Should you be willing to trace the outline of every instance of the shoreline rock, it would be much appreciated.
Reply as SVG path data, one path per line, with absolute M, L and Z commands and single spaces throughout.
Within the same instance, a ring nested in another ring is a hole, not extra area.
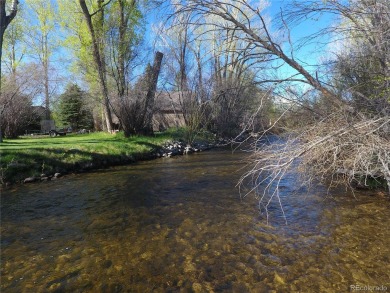
M 156 151 L 156 156 L 159 157 L 171 157 L 181 155 L 187 155 L 193 153 L 205 151 L 215 147 L 217 146 L 214 144 L 202 143 L 198 143 L 196 142 L 191 145 L 189 145 L 183 142 L 179 141 L 174 141 L 168 143 L 161 148 Z
M 32 183 L 37 181 L 38 179 L 35 177 L 28 177 L 24 179 L 23 182 L 24 183 Z

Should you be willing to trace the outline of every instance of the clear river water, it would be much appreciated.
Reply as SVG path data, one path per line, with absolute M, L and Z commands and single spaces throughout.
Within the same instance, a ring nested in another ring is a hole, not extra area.
M 287 177 L 281 184 L 281 197 L 288 223 L 286 225 L 277 206 L 270 208 L 271 216 L 268 224 L 258 209 L 256 199 L 252 196 L 241 199 L 236 184 L 243 171 L 245 153 L 215 150 L 198 154 L 144 162 L 86 174 L 70 175 L 56 181 L 8 188 L 1 193 L 1 292 L 349 292 L 359 288 L 390 290 L 390 202 L 388 198 L 370 195 L 369 191 L 354 196 L 344 190 L 329 190 L 320 186 L 308 192 L 296 189 L 294 177 Z

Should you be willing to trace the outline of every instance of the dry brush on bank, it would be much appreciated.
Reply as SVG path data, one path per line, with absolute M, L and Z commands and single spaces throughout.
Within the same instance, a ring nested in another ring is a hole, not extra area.
M 249 179 L 253 182 L 253 187 L 247 194 L 254 192 L 259 200 L 259 206 L 264 207 L 268 215 L 268 207 L 274 200 L 278 201 L 283 212 L 283 208 L 279 194 L 279 187 L 284 177 L 292 171 L 300 173 L 300 186 L 310 187 L 313 182 L 320 182 L 332 187 L 342 184 L 352 188 L 358 185 L 365 187 L 386 185 L 390 192 L 390 116 L 374 117 L 368 117 L 360 113 L 353 113 L 346 111 L 341 111 L 330 115 L 308 128 L 289 133 L 272 143 L 268 142 L 266 134 L 259 138 L 254 144 L 255 151 L 251 156 L 252 166 L 250 170 L 244 174 L 240 180 L 240 184 Z

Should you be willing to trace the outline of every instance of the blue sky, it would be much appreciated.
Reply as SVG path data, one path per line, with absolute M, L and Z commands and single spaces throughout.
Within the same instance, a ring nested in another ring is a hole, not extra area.
M 328 57 L 329 49 L 330 35 L 323 35 L 311 42 L 306 44 L 298 50 L 294 50 L 294 58 L 310 72 L 315 73 L 318 64 L 321 63 L 321 58 Z M 328 14 L 324 14 L 320 15 L 316 15 L 315 19 L 311 18 L 307 18 L 303 22 L 296 26 L 292 27 L 290 31 L 291 35 L 291 40 L 294 46 L 296 46 L 305 38 L 333 24 L 335 21 L 334 17 Z M 269 0 L 270 6 L 266 11 L 273 19 L 276 14 L 280 14 L 280 9 L 286 6 L 287 4 L 292 2 L 289 0 Z M 287 65 L 284 65 L 278 72 L 284 76 L 288 76 L 296 73 L 296 71 Z M 283 47 L 286 53 L 290 53 L 290 49 L 287 43 Z M 282 62 L 278 62 L 280 65 Z

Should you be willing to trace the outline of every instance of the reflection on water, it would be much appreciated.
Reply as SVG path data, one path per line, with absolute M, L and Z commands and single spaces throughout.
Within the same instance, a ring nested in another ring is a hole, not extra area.
M 326 191 L 319 188 L 315 193 L 291 195 L 291 185 L 287 178 L 281 189 L 288 225 L 284 225 L 277 207 L 272 210 L 271 225 L 267 225 L 256 209 L 256 200 L 249 197 L 241 202 L 235 185 L 241 173 L 243 153 L 232 155 L 228 152 L 214 151 L 185 157 L 157 160 L 95 173 L 67 177 L 58 181 L 19 187 L 3 192 L 1 203 L 1 292 L 240 292 L 347 292 L 350 285 L 385 285 L 390 291 L 390 233 L 388 228 L 390 224 L 389 200 L 366 196 L 354 198 L 341 193 L 333 198 L 325 197 Z

